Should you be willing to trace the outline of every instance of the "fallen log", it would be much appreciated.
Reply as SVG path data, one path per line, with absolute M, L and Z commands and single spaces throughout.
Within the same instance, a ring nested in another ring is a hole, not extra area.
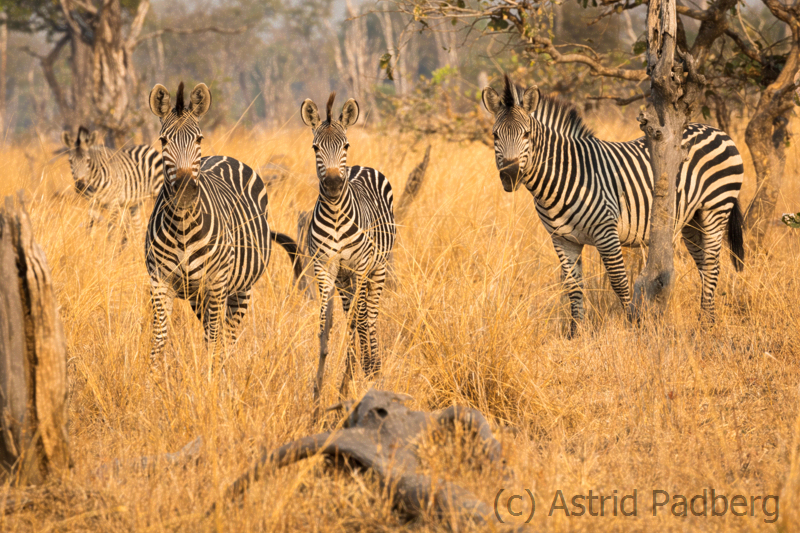
M 456 484 L 417 473 L 421 462 L 417 454 L 420 439 L 430 430 L 455 432 L 456 425 L 476 444 L 488 463 L 503 467 L 501 444 L 493 436 L 487 421 L 479 411 L 470 408 L 452 407 L 440 413 L 432 413 L 410 410 L 404 404 L 408 396 L 372 389 L 354 407 L 336 406 L 349 410 L 341 429 L 302 438 L 269 452 L 265 450 L 254 466 L 227 489 L 226 498 L 231 499 L 242 494 L 267 472 L 319 454 L 327 457 L 336 463 L 357 470 L 370 469 L 378 476 L 384 493 L 390 498 L 393 508 L 409 517 L 417 517 L 431 509 L 435 518 L 469 522 L 479 525 L 496 524 L 490 506 L 469 491 Z M 216 509 L 212 505 L 208 515 Z M 451 522 L 455 530 L 459 526 Z

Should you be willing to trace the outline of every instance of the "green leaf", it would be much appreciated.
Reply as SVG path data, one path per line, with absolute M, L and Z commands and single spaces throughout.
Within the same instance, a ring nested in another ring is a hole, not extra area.
M 379 63 L 380 69 L 385 70 L 388 79 L 394 81 L 393 74 L 393 70 L 391 64 L 391 60 L 392 56 L 388 53 L 384 53 L 380 58 Z
M 705 120 L 710 120 L 711 115 L 710 110 L 708 106 L 704 105 L 701 110 L 703 116 Z
M 647 43 L 644 41 L 638 41 L 634 43 L 633 47 L 633 51 L 634 55 L 638 55 L 642 54 L 646 51 L 647 47 Z
M 800 228 L 800 213 L 792 214 L 788 213 L 782 215 L 781 220 L 784 224 L 792 228 Z

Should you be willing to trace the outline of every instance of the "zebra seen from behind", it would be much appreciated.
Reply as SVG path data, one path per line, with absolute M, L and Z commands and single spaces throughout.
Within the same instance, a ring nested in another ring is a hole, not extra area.
M 626 142 L 610 142 L 597 139 L 586 126 L 575 108 L 550 96 L 542 97 L 536 86 L 520 91 L 506 75 L 503 96 L 490 87 L 483 89 L 483 104 L 495 117 L 493 132 L 496 163 L 504 190 L 511 193 L 523 184 L 533 195 L 539 217 L 550 235 L 559 258 L 571 305 L 571 337 L 584 315 L 581 253 L 584 245 L 596 246 L 613 288 L 626 310 L 631 300 L 628 280 L 620 246 L 638 247 L 649 243 L 654 178 L 644 137 Z M 707 125 L 691 123 L 686 126 L 683 137 L 686 156 L 677 177 L 676 228 L 680 229 L 684 241 L 699 270 L 702 283 L 701 309 L 712 322 L 715 316 L 714 295 L 720 270 L 719 259 L 723 238 L 727 232 L 732 261 L 737 271 L 743 268 L 742 216 L 738 200 L 743 178 L 742 157 L 727 133 Z
M 210 359 L 213 358 L 223 326 L 232 334 L 236 333 L 251 299 L 252 287 L 265 271 L 270 257 L 271 239 L 279 243 L 293 260 L 295 276 L 299 276 L 302 266 L 297 255 L 296 243 L 288 236 L 270 231 L 267 220 L 268 200 L 264 182 L 250 167 L 235 159 L 223 156 L 201 157 L 202 133 L 198 122 L 211 106 L 211 95 L 207 86 L 201 82 L 190 93 L 189 102 L 184 101 L 184 86 L 181 81 L 176 95 L 175 106 L 171 106 L 169 93 L 163 85 L 156 85 L 150 93 L 150 109 L 161 121 L 160 137 L 166 178 L 149 221 L 146 239 L 146 264 L 150 276 L 153 307 L 153 340 L 151 359 L 161 355 L 167 336 L 167 322 L 175 296 L 188 300 L 197 317 L 202 321 Z
M 344 312 L 349 320 L 346 370 L 340 388 L 340 394 L 344 394 L 347 384 L 353 377 L 355 361 L 356 335 L 359 342 L 362 368 L 369 378 L 380 370 L 376 325 L 381 294 L 385 284 L 388 258 L 394 243 L 396 231 L 394 218 L 392 189 L 387 177 L 373 168 L 346 165 L 349 145 L 346 134 L 347 128 L 355 124 L 360 113 L 355 99 L 346 101 L 338 120 L 331 117 L 335 93 L 331 93 L 327 103 L 327 118 L 322 122 L 316 104 L 308 98 L 301 104 L 301 116 L 304 123 L 312 128 L 319 192 L 307 237 L 307 247 L 312 258 L 321 300 L 319 337 L 320 341 L 319 363 L 314 388 L 314 400 L 319 401 L 328 349 L 328 339 L 332 321 L 332 296 L 338 288 Z
M 69 150 L 69 162 L 77 194 L 87 199 L 92 203 L 110 211 L 112 219 L 122 221 L 127 211 L 135 229 L 141 228 L 140 208 L 143 201 L 158 194 L 163 182 L 163 169 L 161 153 L 149 146 L 141 145 L 115 150 L 107 148 L 100 138 L 97 131 L 89 132 L 85 127 L 81 126 L 74 141 L 68 131 L 62 132 L 62 141 Z

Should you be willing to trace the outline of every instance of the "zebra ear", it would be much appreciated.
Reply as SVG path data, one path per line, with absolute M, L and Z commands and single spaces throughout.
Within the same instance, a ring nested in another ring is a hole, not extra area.
M 151 91 L 149 98 L 149 103 L 151 111 L 160 118 L 162 118 L 168 114 L 170 110 L 170 96 L 168 91 L 162 84 L 156 84 Z
M 487 110 L 494 115 L 498 113 L 501 107 L 501 101 L 500 97 L 496 91 L 492 87 L 488 86 L 483 89 L 482 95 L 482 100 L 484 105 Z
M 95 130 L 90 133 L 88 139 L 88 146 L 95 146 L 101 142 L 99 131 Z
M 69 148 L 73 148 L 73 141 L 69 132 L 67 131 L 63 131 L 61 137 L 61 139 L 64 145 Z
M 531 114 L 537 109 L 540 98 L 540 93 L 537 86 L 533 85 L 525 90 L 522 99 L 522 106 L 526 113 Z
M 342 111 L 340 115 L 339 120 L 345 128 L 347 128 L 355 124 L 358 118 L 359 114 L 359 108 L 357 103 L 355 99 L 351 98 L 344 105 Z
M 318 127 L 321 122 L 318 109 L 315 103 L 310 99 L 306 99 L 301 105 L 301 117 L 304 123 L 314 129 Z
M 211 104 L 211 94 L 209 88 L 204 83 L 200 83 L 195 86 L 190 95 L 191 106 L 190 110 L 198 119 L 205 115 L 209 109 Z

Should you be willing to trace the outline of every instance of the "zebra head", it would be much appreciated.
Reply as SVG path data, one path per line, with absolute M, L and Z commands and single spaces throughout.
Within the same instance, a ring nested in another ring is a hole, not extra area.
M 91 148 L 99 144 L 99 136 L 97 131 L 89 132 L 85 127 L 80 126 L 74 144 L 69 132 L 65 130 L 62 134 L 62 141 L 69 150 L 69 160 L 71 171 L 75 184 L 76 191 L 79 195 L 91 197 L 95 190 L 89 179 L 92 173 L 91 164 Z
M 359 115 L 359 108 L 357 102 L 352 98 L 346 101 L 338 120 L 332 119 L 331 112 L 336 92 L 331 92 L 327 104 L 327 120 L 322 122 L 319 115 L 318 108 L 312 100 L 306 99 L 301 106 L 301 116 L 305 124 L 311 127 L 314 135 L 312 146 L 316 156 L 316 163 L 317 175 L 320 181 L 320 193 L 327 198 L 334 201 L 340 197 L 347 183 L 346 159 L 349 146 L 346 135 L 347 128 L 355 124 Z
M 151 90 L 149 102 L 151 111 L 161 120 L 160 139 L 161 143 L 165 178 L 165 189 L 172 201 L 180 208 L 189 208 L 195 204 L 199 196 L 200 189 L 198 180 L 201 161 L 201 142 L 203 137 L 198 121 L 209 110 L 211 103 L 211 95 L 207 86 L 201 82 L 191 91 L 188 106 L 184 103 L 184 85 L 182 81 L 178 88 L 174 109 L 170 105 L 170 94 L 163 85 L 158 84 Z
M 537 133 L 532 115 L 539 103 L 540 94 L 537 86 L 529 87 L 520 94 L 520 90 L 512 83 L 509 77 L 504 75 L 505 86 L 502 97 L 491 87 L 484 88 L 482 98 L 485 108 L 495 116 L 493 133 L 496 163 L 504 190 L 508 192 L 516 191 L 522 181 L 522 177 L 529 173 L 527 168 L 532 162 L 532 139 Z

